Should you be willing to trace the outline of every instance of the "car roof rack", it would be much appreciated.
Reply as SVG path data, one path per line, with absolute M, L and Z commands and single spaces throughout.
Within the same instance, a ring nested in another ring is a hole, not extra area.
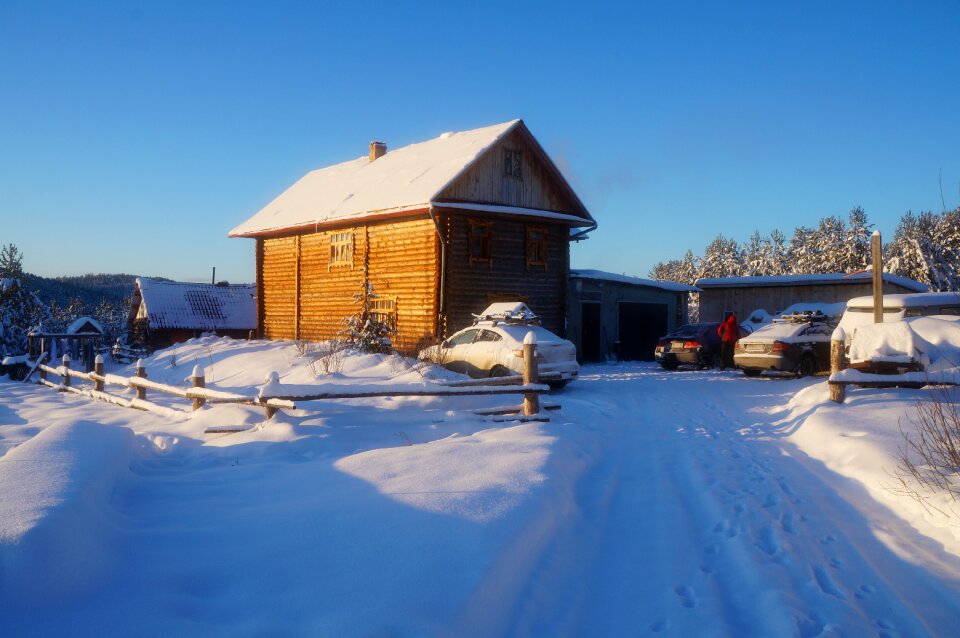
M 775 321 L 790 322 L 800 322 L 823 321 L 827 321 L 833 319 L 829 315 L 825 315 L 821 310 L 809 311 L 796 312 L 786 315 L 781 315 L 774 318 Z
M 488 322 L 495 326 L 499 323 L 510 325 L 541 325 L 540 317 L 531 312 L 523 312 L 515 313 L 508 311 L 499 313 L 483 314 L 478 315 L 471 313 L 474 318 L 474 325 L 484 322 Z

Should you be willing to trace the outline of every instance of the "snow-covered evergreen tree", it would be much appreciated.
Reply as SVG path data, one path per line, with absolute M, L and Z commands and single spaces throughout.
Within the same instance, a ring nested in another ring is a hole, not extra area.
M 754 231 L 742 249 L 742 258 L 744 266 L 743 274 L 746 276 L 762 276 L 768 274 L 764 240 L 759 231 Z
M 31 329 L 36 327 L 44 321 L 49 319 L 49 311 L 36 293 L 29 290 L 22 284 L 22 280 L 3 276 L 0 280 L 0 354 L 5 355 L 22 354 L 26 352 L 27 342 L 27 335 Z
M 866 268 L 871 259 L 870 252 L 870 247 L 873 224 L 869 223 L 866 213 L 861 207 L 857 206 L 850 211 L 846 229 L 841 266 L 841 272 L 854 272 Z
M 765 264 L 763 270 L 766 275 L 775 276 L 787 274 L 790 272 L 790 261 L 789 250 L 786 243 L 786 238 L 780 230 L 774 229 L 763 242 L 763 251 Z
M 837 216 L 829 216 L 820 219 L 814 237 L 815 252 L 817 260 L 817 273 L 831 273 L 846 272 L 844 261 L 846 237 L 846 228 L 842 219 Z
M 701 263 L 701 276 L 706 278 L 721 277 L 733 277 L 742 276 L 745 270 L 739 248 L 735 240 L 726 238 L 722 235 L 718 235 L 706 248 Z
M 815 230 L 805 226 L 798 226 L 795 230 L 789 244 L 789 271 L 785 274 L 813 274 L 820 273 L 818 244 Z

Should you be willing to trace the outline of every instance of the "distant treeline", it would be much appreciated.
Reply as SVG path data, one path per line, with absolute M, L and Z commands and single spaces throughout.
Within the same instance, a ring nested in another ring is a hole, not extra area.
M 823 217 L 815 227 L 798 226 L 789 241 L 781 231 L 775 229 L 766 237 L 755 231 L 744 244 L 720 234 L 707 246 L 701 257 L 688 250 L 684 258 L 657 263 L 649 272 L 649 278 L 692 284 L 699 278 L 851 272 L 864 269 L 870 262 L 870 239 L 873 227 L 862 208 L 857 207 L 850 211 L 846 221 L 838 216 Z M 940 214 L 927 212 L 916 215 L 910 212 L 903 215 L 891 241 L 884 246 L 884 270 L 928 285 L 932 291 L 960 291 L 960 208 Z

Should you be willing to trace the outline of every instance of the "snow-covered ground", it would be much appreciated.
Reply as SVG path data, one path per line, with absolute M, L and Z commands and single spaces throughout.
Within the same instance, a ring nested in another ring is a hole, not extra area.
M 0 636 L 338 635 L 613 636 L 670 633 L 683 636 L 950 636 L 960 620 L 960 533 L 956 522 L 886 489 L 913 402 L 930 391 L 850 389 L 845 405 L 829 403 L 824 379 L 747 379 L 733 372 L 666 372 L 651 364 L 585 366 L 581 380 L 551 398 L 563 405 L 549 423 L 497 423 L 471 414 L 467 409 L 516 402 L 515 397 L 394 398 L 301 404 L 260 427 L 263 410 L 240 406 L 209 406 L 181 422 L 27 384 L 0 381 Z M 204 365 L 208 387 L 254 394 L 269 370 L 279 371 L 281 383 L 309 384 L 317 371 L 293 346 L 206 338 L 164 352 L 146 361 L 150 378 L 183 386 L 194 365 Z M 410 384 L 450 376 L 391 357 L 347 356 L 340 371 L 317 380 L 347 385 Z M 210 425 L 256 425 L 243 433 L 204 435 Z M 149 399 L 183 409 L 185 401 L 151 394 Z

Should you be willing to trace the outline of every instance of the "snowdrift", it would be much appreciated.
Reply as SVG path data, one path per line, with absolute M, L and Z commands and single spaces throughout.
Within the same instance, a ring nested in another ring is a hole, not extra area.
M 65 596 L 88 589 L 111 568 L 112 517 L 109 503 L 114 487 L 128 470 L 135 447 L 134 434 L 127 428 L 104 426 L 91 422 L 78 421 L 51 426 L 7 453 L 0 464 L 0 599 L 8 601 L 46 596 Z

